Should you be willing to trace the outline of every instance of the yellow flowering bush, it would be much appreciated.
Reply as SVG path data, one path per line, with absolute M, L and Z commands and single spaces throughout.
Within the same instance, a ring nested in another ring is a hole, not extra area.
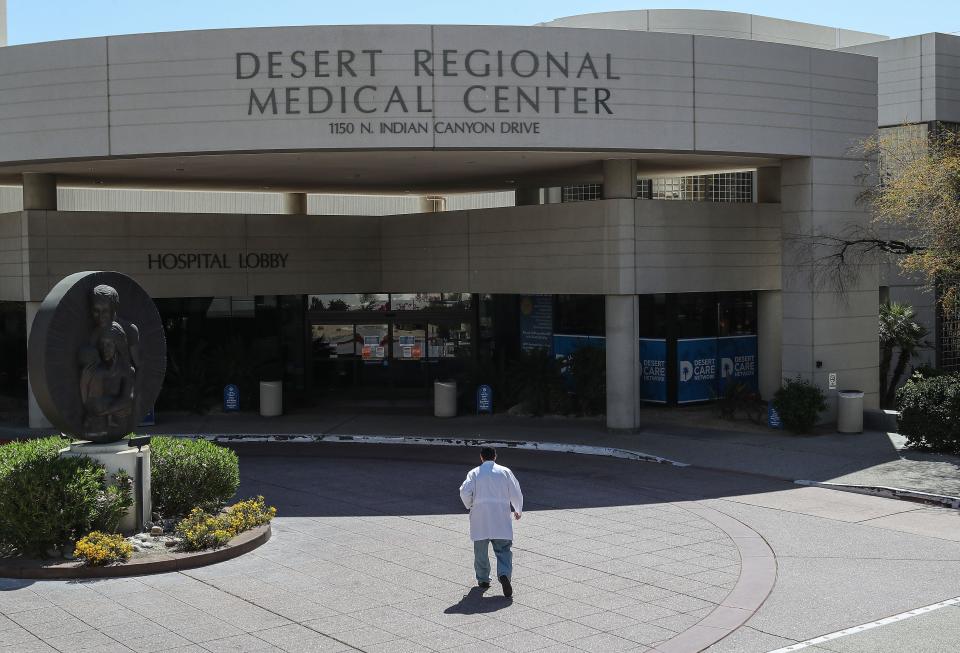
M 91 566 L 101 566 L 111 562 L 128 560 L 132 556 L 133 546 L 122 535 L 114 534 L 108 534 L 98 531 L 93 531 L 78 541 L 75 546 L 74 556 Z
M 266 506 L 263 495 L 252 499 L 239 502 L 228 508 L 223 516 L 234 534 L 238 534 L 271 521 L 276 514 L 276 507 Z
M 190 551 L 196 551 L 211 548 L 218 548 L 224 546 L 234 535 L 228 523 L 221 517 L 216 517 L 199 508 L 194 508 L 187 517 L 180 521 L 176 527 L 176 533 L 182 540 L 182 549 Z
M 227 508 L 222 514 L 215 516 L 199 508 L 195 508 L 182 520 L 176 525 L 176 534 L 183 540 L 181 545 L 184 550 L 193 551 L 221 547 L 238 534 L 269 522 L 276 514 L 276 508 L 266 505 L 263 497 L 259 496 L 254 499 L 239 502 Z

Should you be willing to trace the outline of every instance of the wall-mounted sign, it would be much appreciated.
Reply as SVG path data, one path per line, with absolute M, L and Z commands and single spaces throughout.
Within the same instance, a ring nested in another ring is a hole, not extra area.
M 247 116 L 334 115 L 413 116 L 434 113 L 434 78 L 456 78 L 463 91 L 460 97 L 461 109 L 472 115 L 511 113 L 613 115 L 611 87 L 595 84 L 622 79 L 616 71 L 613 53 L 601 53 L 519 49 L 510 51 L 475 48 L 468 50 L 446 48 L 437 54 L 426 48 L 385 55 L 383 49 L 291 50 L 244 51 L 235 53 L 235 80 L 253 80 L 245 106 Z M 426 132 L 428 122 L 371 122 L 341 124 L 341 129 L 369 133 L 396 133 L 398 129 L 416 131 L 421 124 Z M 405 68 L 413 70 L 413 85 L 390 84 L 388 79 L 396 79 L 396 70 Z M 529 81 L 535 77 L 547 82 L 541 86 Z M 511 84 L 506 81 L 528 80 L 527 84 Z M 445 122 L 433 125 L 439 131 Z
M 490 385 L 479 385 L 477 389 L 477 414 L 488 413 L 492 414 L 493 398 L 493 391 Z
M 240 410 L 240 392 L 238 386 L 234 384 L 229 384 L 224 387 L 223 394 L 223 408 L 224 412 L 235 412 Z
M 828 389 L 832 390 L 836 390 L 838 385 L 837 373 L 829 373 L 828 378 Z
M 289 253 L 277 252 L 237 252 L 234 256 L 227 253 L 205 252 L 168 252 L 164 253 L 147 253 L 148 270 L 191 270 L 214 269 L 286 269 Z
M 553 295 L 537 295 L 523 295 L 520 299 L 520 313 L 521 347 L 524 351 L 530 351 L 534 349 L 544 349 L 552 354 L 553 340 Z

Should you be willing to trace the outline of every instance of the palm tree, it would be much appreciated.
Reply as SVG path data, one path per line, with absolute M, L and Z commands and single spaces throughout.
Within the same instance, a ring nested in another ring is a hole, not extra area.
M 910 360 L 918 355 L 918 351 L 929 346 L 923 339 L 929 334 L 924 326 L 915 321 L 916 313 L 910 305 L 893 302 L 886 302 L 880 305 L 879 320 L 879 336 L 881 353 L 880 366 L 880 395 L 883 406 L 892 406 L 895 401 L 896 390 Z M 891 377 L 889 370 L 895 349 L 899 349 L 899 356 Z

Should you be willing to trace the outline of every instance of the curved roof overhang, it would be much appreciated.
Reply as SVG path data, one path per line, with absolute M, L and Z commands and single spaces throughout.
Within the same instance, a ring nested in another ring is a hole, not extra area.
M 504 188 L 512 184 L 554 184 L 598 174 L 597 162 L 609 158 L 637 158 L 648 171 L 689 171 L 768 165 L 788 156 L 845 156 L 850 144 L 876 127 L 876 60 L 870 57 L 780 44 L 681 34 L 531 27 L 397 26 L 346 26 L 237 29 L 131 35 L 0 48 L 0 182 L 15 182 L 23 171 L 55 173 L 67 183 L 196 188 L 271 188 L 279 190 L 360 190 Z

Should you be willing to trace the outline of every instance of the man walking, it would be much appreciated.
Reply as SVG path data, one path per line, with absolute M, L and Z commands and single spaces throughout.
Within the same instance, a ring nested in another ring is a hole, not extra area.
M 488 544 L 492 543 L 497 562 L 497 575 L 503 589 L 504 596 L 511 597 L 513 592 L 511 583 L 513 526 L 511 520 L 511 511 L 514 521 L 522 517 L 523 498 L 519 483 L 510 469 L 496 464 L 496 450 L 491 447 L 482 447 L 481 452 L 481 465 L 471 470 L 460 488 L 460 496 L 465 506 L 470 512 L 470 536 L 474 543 L 474 564 L 478 586 L 483 589 L 490 588 L 490 563 L 488 555 Z

